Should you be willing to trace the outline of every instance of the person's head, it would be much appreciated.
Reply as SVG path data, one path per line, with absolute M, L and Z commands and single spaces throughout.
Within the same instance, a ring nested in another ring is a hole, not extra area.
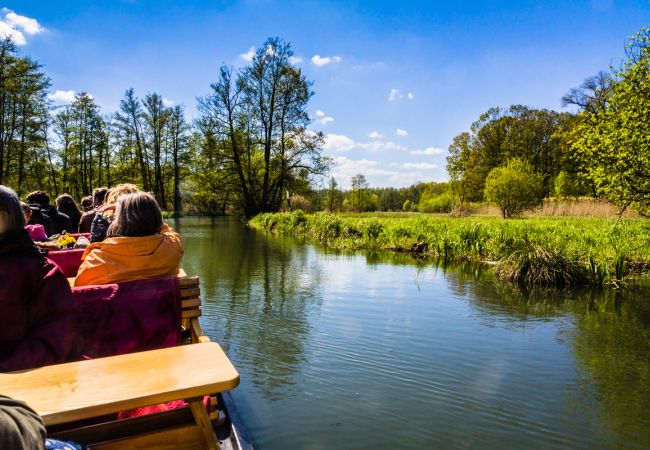
M 116 204 L 116 208 L 113 220 L 107 231 L 107 236 L 141 237 L 145 236 L 149 236 L 160 232 L 163 224 L 162 216 L 160 208 L 156 200 L 151 194 L 143 192 L 137 192 L 119 196 Z
M 140 192 L 139 188 L 135 185 L 130 183 L 122 183 L 124 184 L 119 184 L 114 187 L 110 189 L 106 195 L 105 202 L 106 205 L 116 204 L 118 198 L 123 195 L 128 194 Z
M 20 203 L 23 213 L 25 220 L 25 224 L 27 224 L 28 223 L 30 219 L 32 214 L 32 210 L 28 204 L 24 202 L 20 202 Z
M 10 231 L 14 231 L 24 228 L 25 224 L 25 219 L 19 198 L 13 190 L 0 184 L 0 235 Z
M 97 207 L 101 206 L 104 202 L 107 194 L 109 190 L 107 187 L 101 187 L 93 189 L 92 196 L 92 202 L 93 206 Z
M 57 197 L 55 201 L 56 207 L 57 210 L 69 216 L 77 214 L 80 214 L 79 208 L 71 195 L 64 193 Z
M 50 197 L 46 192 L 42 191 L 34 191 L 27 195 L 26 200 L 28 204 L 35 204 L 41 206 L 48 206 L 50 203 Z
M 87 212 L 93 209 L 93 197 L 91 196 L 86 196 L 81 199 L 81 205 L 83 212 Z

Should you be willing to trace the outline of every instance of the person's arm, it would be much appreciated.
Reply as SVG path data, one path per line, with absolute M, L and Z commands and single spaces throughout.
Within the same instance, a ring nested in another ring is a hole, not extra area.
M 24 450 L 43 449 L 46 436 L 46 431 L 40 416 L 24 403 L 4 396 L 0 396 L 0 449 Z
M 32 295 L 29 322 L 27 334 L 9 357 L 0 362 L 0 372 L 19 370 L 37 367 L 64 362 L 70 357 L 77 337 L 76 328 L 76 315 L 70 286 L 67 280 L 58 267 L 48 261 L 45 265 L 44 271 L 45 275 Z

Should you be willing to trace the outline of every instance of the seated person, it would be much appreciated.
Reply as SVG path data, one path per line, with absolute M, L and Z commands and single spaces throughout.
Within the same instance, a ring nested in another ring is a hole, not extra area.
M 183 254 L 183 247 L 180 235 L 163 222 L 160 207 L 152 195 L 143 192 L 121 195 L 114 206 L 113 220 L 109 227 L 104 241 L 91 244 L 85 251 L 82 257 L 82 262 L 75 280 L 75 286 L 96 285 L 177 275 L 181 258 Z
M 0 448 L 5 449 L 24 450 L 40 449 L 44 447 L 46 432 L 43 422 L 39 415 L 26 405 L 25 403 L 0 395 Z
M 29 232 L 30 238 L 34 241 L 45 241 L 48 239 L 45 230 L 44 226 L 41 224 L 36 224 L 30 225 L 29 222 L 33 213 L 31 208 L 25 203 L 21 201 L 21 206 L 25 219 L 25 224 L 26 222 L 25 229 Z
M 93 190 L 91 201 L 91 206 L 88 210 L 84 205 L 84 211 L 85 211 L 80 220 L 78 230 L 81 233 L 90 233 L 93 220 L 96 214 L 96 210 L 103 205 L 106 195 L 109 189 L 105 187 L 100 187 Z M 84 201 L 82 199 L 82 207 Z
M 75 201 L 71 195 L 64 193 L 57 197 L 55 201 L 57 211 L 66 215 L 69 217 L 71 224 L 71 229 L 66 230 L 70 233 L 74 233 L 78 231 L 79 223 L 81 216 L 81 212 Z
M 107 230 L 113 218 L 114 207 L 112 207 L 120 196 L 126 194 L 140 192 L 139 188 L 136 185 L 128 183 L 122 183 L 112 188 L 106 193 L 105 198 L 104 206 L 98 208 L 92 222 L 90 231 L 91 235 L 90 241 L 91 243 L 103 241 L 106 236 Z
M 0 372 L 20 370 L 59 363 L 70 359 L 76 339 L 76 323 L 75 308 L 69 283 L 57 266 L 43 256 L 35 246 L 28 233 L 24 228 L 25 222 L 19 199 L 11 189 L 0 185 Z
M 83 214 L 84 213 L 88 212 L 93 210 L 93 196 L 89 195 L 82 198 L 80 203 Z
M 51 220 L 52 229 L 48 232 L 48 236 L 55 234 L 61 234 L 63 231 L 74 232 L 69 216 L 58 211 L 54 206 L 50 205 L 50 198 L 48 194 L 42 191 L 35 191 L 27 195 L 26 202 L 31 206 L 37 206 L 40 210 L 40 212 L 48 216 Z

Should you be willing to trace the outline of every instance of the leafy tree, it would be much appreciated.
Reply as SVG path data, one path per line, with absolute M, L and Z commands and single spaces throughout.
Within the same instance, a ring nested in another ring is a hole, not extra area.
M 342 199 L 342 194 L 334 177 L 330 177 L 329 187 L 327 193 L 326 202 L 328 211 L 332 212 L 335 211 L 340 211 L 341 207 Z
M 365 197 L 365 192 L 368 188 L 368 183 L 365 176 L 362 174 L 358 174 L 353 176 L 351 180 L 352 190 L 350 197 L 350 206 L 360 212 L 364 211 L 364 205 L 367 200 Z
M 487 177 L 485 185 L 485 197 L 488 201 L 497 205 L 500 209 L 504 218 L 508 218 L 539 205 L 543 198 L 543 178 L 535 172 L 529 163 L 519 158 L 512 158 L 506 165 L 492 169 Z
M 647 212 L 650 202 L 650 147 L 647 140 L 650 135 L 650 121 L 647 116 L 650 109 L 650 28 L 644 28 L 630 39 L 626 47 L 626 59 L 620 68 L 614 71 L 612 78 L 605 84 L 606 88 L 596 89 L 594 96 L 599 99 L 587 103 L 584 110 L 580 113 L 578 123 L 569 134 L 572 155 L 585 175 L 592 180 L 598 193 L 603 195 L 623 208 L 633 205 L 643 212 Z
M 308 102 L 313 94 L 310 90 L 311 83 L 306 80 L 300 69 L 291 64 L 290 59 L 293 54 L 290 45 L 277 38 L 268 39 L 257 52 L 250 66 L 236 72 L 230 67 L 222 67 L 218 81 L 211 85 L 211 94 L 199 100 L 200 118 L 198 122 L 199 128 L 204 135 L 211 135 L 221 150 L 215 153 L 219 164 L 235 175 L 235 194 L 245 215 L 249 217 L 262 212 L 277 211 L 289 193 L 295 194 L 299 188 L 305 186 L 309 176 L 325 174 L 331 163 L 330 159 L 322 156 L 323 135 L 306 130 L 310 120 L 306 110 Z

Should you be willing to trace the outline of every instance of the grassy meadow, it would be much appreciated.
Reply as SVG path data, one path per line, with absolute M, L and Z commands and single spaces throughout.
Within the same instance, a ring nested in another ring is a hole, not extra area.
M 448 261 L 467 261 L 484 263 L 493 267 L 499 278 L 525 284 L 562 286 L 620 284 L 645 275 L 650 269 L 650 253 L 649 224 L 642 219 L 628 218 L 597 218 L 558 216 L 532 216 L 527 218 L 506 220 L 495 217 L 478 217 L 456 218 L 443 215 L 366 213 L 362 214 L 338 214 L 322 213 L 306 214 L 301 211 L 258 215 L 249 222 L 251 227 L 279 234 L 303 236 L 317 241 L 329 247 L 339 249 L 408 252 L 420 257 Z

